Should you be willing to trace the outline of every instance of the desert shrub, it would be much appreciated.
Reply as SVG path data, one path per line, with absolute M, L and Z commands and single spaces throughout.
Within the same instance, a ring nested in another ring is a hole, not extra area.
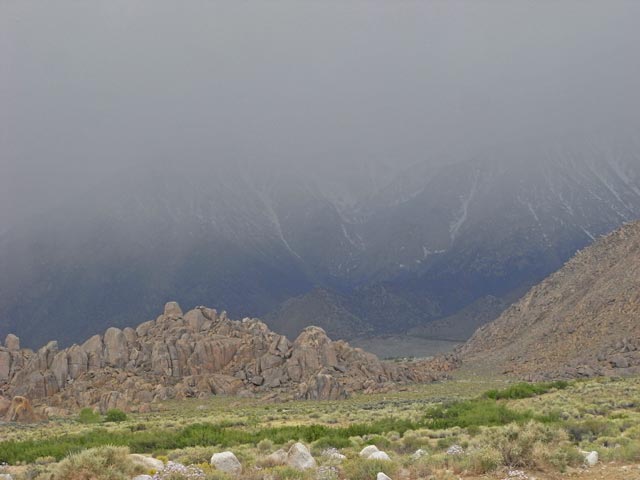
M 575 422 L 570 422 L 566 424 L 565 428 L 570 436 L 575 442 L 592 441 L 600 437 L 609 436 L 614 436 L 617 432 L 615 427 L 612 423 L 605 419 L 599 419 L 593 418 Z
M 464 465 L 464 469 L 475 475 L 482 475 L 496 470 L 502 463 L 502 458 L 500 454 L 496 449 L 487 447 L 469 450 L 468 454 L 462 458 Z
M 405 433 L 401 440 L 403 452 L 413 452 L 420 448 L 424 447 L 428 445 L 428 440 L 420 436 L 416 431 L 410 431 Z
M 124 421 L 128 418 L 127 417 L 126 413 L 121 410 L 117 409 L 111 409 L 106 412 L 105 419 L 106 422 L 120 422 Z
M 78 422 L 85 424 L 90 424 L 99 423 L 101 420 L 101 415 L 97 412 L 90 408 L 83 408 L 79 413 L 77 418 Z
M 550 451 L 548 455 L 548 463 L 557 470 L 563 472 L 569 466 L 581 466 L 584 462 L 584 457 L 574 445 L 570 444 L 566 444 L 557 446 Z
M 315 448 L 323 450 L 327 448 L 339 448 L 337 449 L 346 448 L 352 446 L 352 441 L 348 438 L 333 436 L 328 436 L 322 437 L 312 443 Z
M 365 441 L 370 444 L 375 445 L 379 448 L 383 448 L 381 449 L 387 448 L 391 446 L 391 441 L 385 437 L 381 435 L 369 435 L 364 437 Z
M 117 447 L 107 446 L 98 448 L 89 449 L 78 453 L 72 454 L 65 458 L 55 469 L 52 476 L 52 480 L 127 480 L 136 474 L 145 473 L 144 468 L 133 463 L 128 456 L 129 450 L 123 447 Z
M 168 460 L 182 464 L 187 465 L 204 463 L 208 463 L 212 455 L 212 451 L 210 447 L 187 447 L 185 448 L 171 451 L 167 457 Z
M 503 427 L 485 430 L 483 436 L 488 446 L 497 450 L 501 457 L 503 465 L 511 467 L 523 467 L 527 468 L 536 467 L 541 468 L 550 463 L 551 452 L 557 447 L 568 444 L 568 437 L 563 430 L 538 423 L 533 421 L 523 425 L 511 424 Z
M 308 472 L 300 471 L 291 467 L 285 466 L 277 466 L 272 468 L 268 471 L 270 479 L 277 480 L 307 480 L 312 478 L 312 473 Z
M 498 390 L 496 389 L 487 391 L 484 396 L 495 400 L 502 399 L 520 399 L 533 397 L 547 393 L 553 389 L 559 390 L 566 389 L 569 385 L 569 383 L 565 381 L 553 381 L 555 382 L 535 383 L 529 383 L 523 382 L 512 385 L 504 389 Z
M 490 399 L 477 399 L 434 407 L 428 410 L 426 414 L 430 428 L 435 429 L 442 429 L 451 428 L 456 426 L 465 428 L 479 426 L 496 426 L 505 425 L 514 422 L 524 422 L 533 418 L 532 412 L 518 412 L 508 408 L 507 406 Z
M 264 440 L 260 440 L 257 444 L 257 447 L 260 452 L 269 452 L 273 450 L 274 444 L 271 440 L 267 439 L 262 439 Z
M 353 480 L 370 480 L 376 478 L 378 472 L 383 472 L 392 478 L 398 469 L 398 464 L 392 461 L 376 460 L 357 458 L 345 461 L 343 465 L 343 471 L 344 477 Z

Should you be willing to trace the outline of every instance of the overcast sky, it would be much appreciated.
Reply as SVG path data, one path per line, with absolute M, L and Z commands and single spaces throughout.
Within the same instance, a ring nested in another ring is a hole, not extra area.
M 17 218 L 37 212 L 124 167 L 138 162 L 200 160 L 216 163 L 239 157 L 284 167 L 292 162 L 339 164 L 382 159 L 405 164 L 451 152 L 452 159 L 504 141 L 526 144 L 532 138 L 580 135 L 595 131 L 636 130 L 640 125 L 640 1 L 501 1 L 295 0 L 287 1 L 141 0 L 69 1 L 0 0 L 0 223 L 10 224 Z

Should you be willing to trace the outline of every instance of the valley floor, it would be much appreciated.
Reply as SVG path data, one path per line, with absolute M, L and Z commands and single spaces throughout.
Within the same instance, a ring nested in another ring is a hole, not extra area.
M 289 448 L 296 440 L 305 443 L 327 476 L 321 480 L 341 479 L 358 480 L 375 479 L 377 471 L 384 471 L 393 479 L 479 480 L 484 479 L 533 480 L 583 479 L 588 480 L 640 480 L 640 378 L 600 379 L 551 384 L 513 384 L 509 379 L 467 369 L 457 373 L 451 381 L 409 387 L 385 394 L 359 395 L 344 401 L 330 402 L 303 401 L 280 403 L 264 399 L 223 398 L 197 399 L 157 404 L 154 411 L 144 414 L 130 414 L 121 422 L 106 422 L 99 416 L 76 416 L 72 418 L 53 418 L 43 425 L 0 424 L 0 460 L 9 463 L 4 472 L 13 474 L 15 480 L 61 478 L 49 476 L 65 463 L 57 463 L 70 452 L 92 447 L 100 449 L 109 444 L 128 447 L 130 451 L 186 464 L 196 464 L 207 473 L 209 459 L 213 453 L 231 449 L 240 459 L 247 479 L 316 479 L 315 474 L 297 472 L 273 465 L 266 459 L 275 451 Z M 392 461 L 372 463 L 359 457 L 359 451 L 367 445 L 375 445 L 388 454 Z M 594 466 L 586 469 L 581 451 L 598 451 L 600 461 Z M 327 453 L 332 446 L 347 457 L 338 462 Z M 227 478 L 214 471 L 201 478 Z

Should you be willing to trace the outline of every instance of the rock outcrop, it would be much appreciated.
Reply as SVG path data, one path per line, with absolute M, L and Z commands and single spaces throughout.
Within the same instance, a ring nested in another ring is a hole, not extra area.
M 634 374 L 640 374 L 640 221 L 626 225 L 578 253 L 561 269 L 530 290 L 524 297 L 493 322 L 480 328 L 459 352 L 463 362 L 485 362 L 505 372 L 532 380 Z
M 29 423 L 33 423 L 41 420 L 41 416 L 37 415 L 31 403 L 27 398 L 20 396 L 16 396 L 12 400 L 6 413 L 4 419 L 7 422 Z
M 19 395 L 51 405 L 69 408 L 92 406 L 104 412 L 110 409 L 137 410 L 155 401 L 213 395 L 253 395 L 262 393 L 300 399 L 341 399 L 356 391 L 374 392 L 392 388 L 396 383 L 427 382 L 441 377 L 448 367 L 446 363 L 417 362 L 405 364 L 387 363 L 360 349 L 353 348 L 343 341 L 331 341 L 320 327 L 307 327 L 293 343 L 285 337 L 269 330 L 265 324 L 257 319 L 229 320 L 225 312 L 219 313 L 214 309 L 199 307 L 184 313 L 176 302 L 168 302 L 164 311 L 156 320 L 144 322 L 135 329 L 110 327 L 103 335 L 95 335 L 83 343 L 61 350 L 54 340 L 38 350 L 19 349 L 19 339 L 11 337 L 0 350 L 0 394 L 10 398 Z

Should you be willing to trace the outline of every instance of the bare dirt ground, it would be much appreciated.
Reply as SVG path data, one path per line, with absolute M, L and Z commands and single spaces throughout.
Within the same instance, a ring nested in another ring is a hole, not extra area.
M 527 477 L 511 476 L 507 473 L 477 476 L 453 475 L 450 479 L 473 480 L 523 480 L 526 478 L 529 480 L 564 480 L 568 479 L 591 480 L 640 480 L 640 464 L 625 465 L 613 463 L 601 463 L 591 468 L 570 469 L 566 472 L 562 473 L 525 472 Z

